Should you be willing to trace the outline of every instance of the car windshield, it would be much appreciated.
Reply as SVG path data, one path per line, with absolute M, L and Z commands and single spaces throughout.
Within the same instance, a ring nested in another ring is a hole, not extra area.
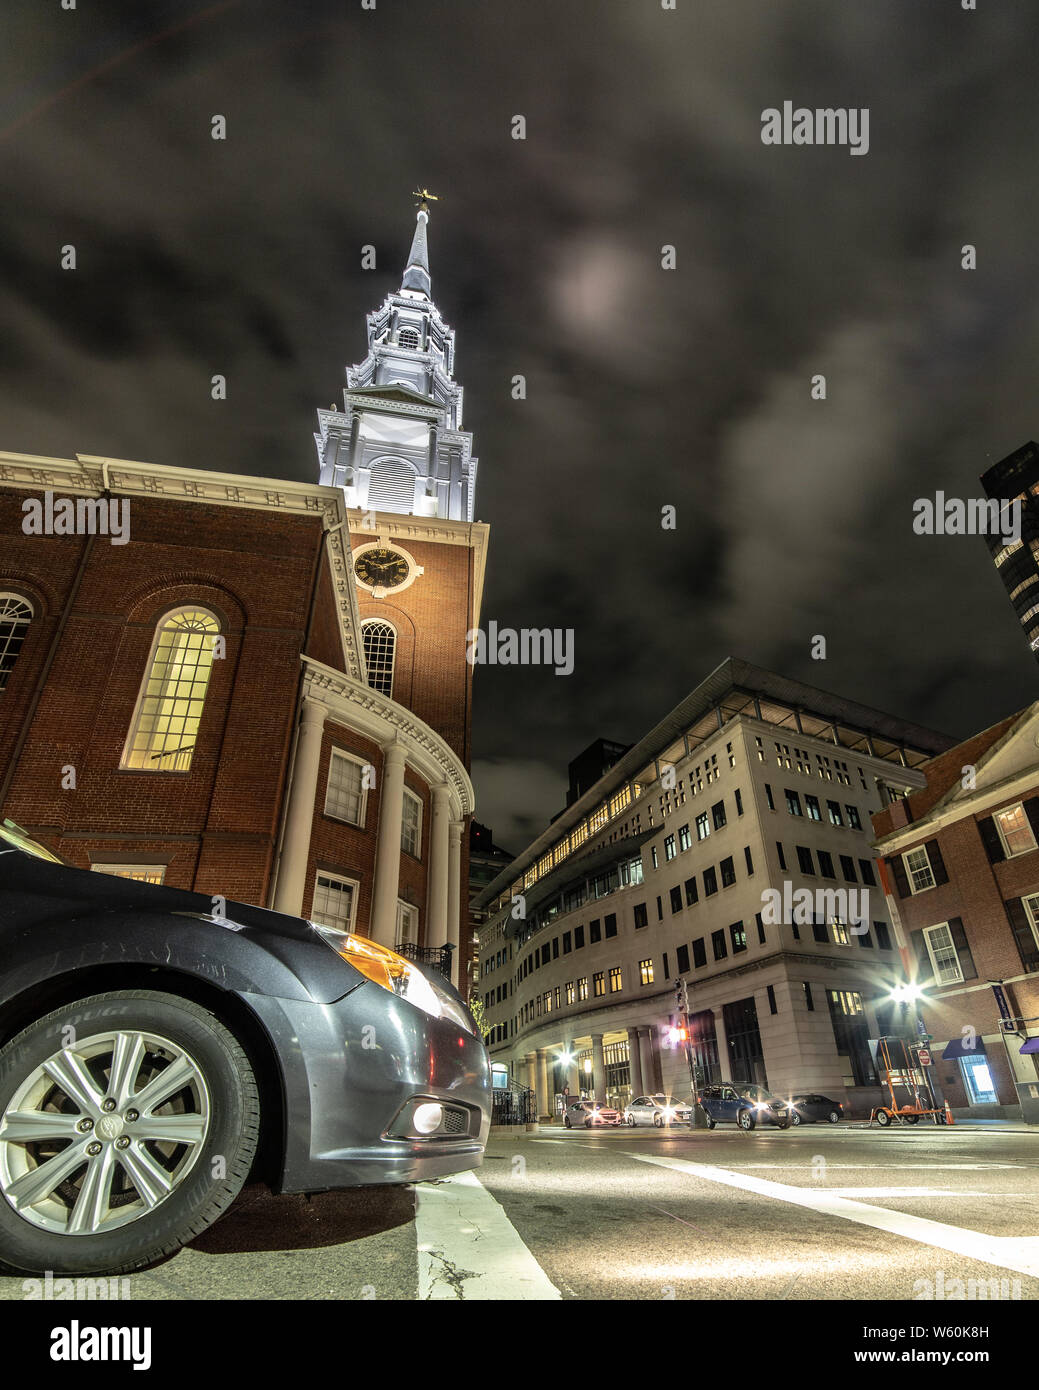
M 680 1098 L 657 1094 L 652 1097 L 652 1102 L 657 1105 L 662 1105 L 674 1107 L 682 1105 L 683 1103 Z
M 755 1103 L 767 1103 L 775 1101 L 777 1098 L 763 1088 L 757 1085 L 747 1085 L 736 1088 L 739 1094 Z
M 61 864 L 65 862 L 39 843 L 31 838 L 21 827 L 6 817 L 0 825 L 0 841 L 39 858 Z M 0 843 L 0 849 L 4 848 Z

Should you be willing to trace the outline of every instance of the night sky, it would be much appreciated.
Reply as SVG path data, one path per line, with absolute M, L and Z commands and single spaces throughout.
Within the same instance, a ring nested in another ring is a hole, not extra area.
M 679 0 L 673 13 L 654 0 L 376 0 L 192 3 L 6 0 L 0 58 L 0 448 L 47 455 L 91 454 L 316 481 L 315 408 L 341 402 L 345 366 L 365 356 L 364 317 L 399 282 L 413 227 L 415 186 L 439 193 L 429 229 L 434 299 L 458 335 L 456 367 L 480 464 L 475 514 L 492 527 L 483 623 L 575 629 L 576 671 L 564 678 L 543 667 L 477 669 L 473 750 L 479 817 L 516 853 L 564 803 L 566 762 L 598 735 L 633 742 L 730 653 L 961 737 L 1036 698 L 1035 666 L 981 538 L 915 536 L 912 501 L 932 495 L 979 496 L 979 472 L 1039 432 L 1039 220 L 1035 1 L 883 0 Z M 870 107 L 870 150 L 762 145 L 761 111 L 789 100 L 808 107 Z M 227 375 L 228 401 L 210 400 L 212 374 Z M 978 270 L 961 270 L 961 245 L 978 246 Z M 828 400 L 810 399 L 812 374 L 827 375 Z M 58 268 L 65 243 L 77 246 L 77 271 Z M 210 139 L 213 114 L 227 117 L 227 141 Z M 377 246 L 378 269 L 361 270 L 363 244 Z M 813 635 L 827 636 L 827 660 L 810 659 Z M 660 268 L 662 245 L 676 246 L 677 270 Z M 661 529 L 663 506 L 677 507 L 677 530 Z M 527 377 L 527 400 L 510 398 L 516 373 Z M 526 141 L 510 138 L 513 115 L 526 117 Z

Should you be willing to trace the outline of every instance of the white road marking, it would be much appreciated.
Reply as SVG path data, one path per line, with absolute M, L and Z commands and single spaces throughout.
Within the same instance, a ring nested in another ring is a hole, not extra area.
M 866 1164 L 836 1163 L 826 1160 L 826 1171 L 837 1170 L 870 1170 L 890 1168 L 900 1171 L 917 1170 L 932 1172 L 952 1171 L 1023 1170 L 1034 1166 L 1025 1164 L 975 1163 L 897 1163 L 893 1164 L 873 1163 Z M 811 1165 L 768 1163 L 727 1164 L 730 1169 L 765 1169 L 775 1171 L 795 1172 L 809 1170 Z
M 419 1264 L 419 1298 L 423 1300 L 559 1300 L 561 1296 L 528 1249 L 501 1206 L 472 1173 L 461 1173 L 434 1183 L 417 1184 L 415 1222 Z
M 857 1223 L 1033 1277 L 1039 1277 L 1039 1237 L 996 1237 L 905 1213 L 869 1205 L 831 1194 L 827 1189 L 803 1189 L 709 1165 L 630 1152 L 629 1156 L 637 1161 L 671 1169 L 693 1177 L 747 1191 Z
M 912 1198 L 921 1197 L 973 1199 L 981 1198 L 1022 1200 L 1021 1194 L 949 1190 L 920 1187 L 829 1187 L 822 1190 L 829 1195 L 853 1198 Z

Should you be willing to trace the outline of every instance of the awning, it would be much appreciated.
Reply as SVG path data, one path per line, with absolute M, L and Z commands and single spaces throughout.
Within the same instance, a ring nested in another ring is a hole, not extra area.
M 980 1038 L 976 1038 L 973 1046 L 967 1046 L 967 1039 L 957 1037 L 949 1042 L 942 1053 L 942 1060 L 952 1060 L 964 1057 L 985 1056 L 985 1046 Z
M 1027 1039 L 1020 1049 L 1020 1054 L 1039 1053 L 1039 1036 Z

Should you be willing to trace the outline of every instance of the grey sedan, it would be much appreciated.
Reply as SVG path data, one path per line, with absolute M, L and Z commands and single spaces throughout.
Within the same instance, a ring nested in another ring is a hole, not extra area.
M 627 1106 L 624 1113 L 625 1119 L 629 1126 L 650 1125 L 660 1128 L 676 1123 L 684 1124 L 690 1121 L 692 1113 L 689 1103 L 658 1093 L 653 1095 L 638 1097 Z

